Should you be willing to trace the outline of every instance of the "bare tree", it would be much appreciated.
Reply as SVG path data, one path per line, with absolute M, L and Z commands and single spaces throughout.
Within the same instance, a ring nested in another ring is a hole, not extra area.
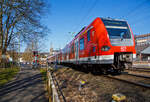
M 36 36 L 36 40 L 37 39 L 44 37 L 47 33 L 48 29 L 40 23 L 41 15 L 43 15 L 46 13 L 47 9 L 48 6 L 46 1 L 44 0 L 0 0 L 0 51 L 1 55 L 5 55 L 8 47 L 12 41 L 17 40 L 19 40 L 16 38 L 18 38 L 23 41 L 27 42 L 35 39 L 35 35 Z
M 18 47 L 18 43 L 12 42 L 14 43 L 10 43 L 8 49 L 7 53 L 8 53 L 12 61 L 15 62 L 19 61 L 19 56 Z
M 28 44 L 23 54 L 22 55 L 22 59 L 27 62 L 32 62 L 33 60 L 33 51 L 32 53 L 33 49 L 33 43 L 31 44 L 32 43 Z

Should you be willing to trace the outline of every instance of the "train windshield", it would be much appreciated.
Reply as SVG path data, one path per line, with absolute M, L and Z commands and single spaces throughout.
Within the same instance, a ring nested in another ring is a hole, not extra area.
M 113 28 L 109 28 L 105 27 L 107 28 L 107 32 L 108 32 L 110 38 L 114 38 L 115 39 L 116 38 L 127 39 L 131 38 L 130 33 L 128 28 L 124 29 L 116 28 L 118 27 Z
M 110 38 L 115 39 L 119 39 L 117 38 L 124 39 L 130 39 L 131 38 L 131 34 L 129 29 L 128 26 L 127 22 L 123 21 L 110 20 L 102 19 L 103 22 L 106 28 Z

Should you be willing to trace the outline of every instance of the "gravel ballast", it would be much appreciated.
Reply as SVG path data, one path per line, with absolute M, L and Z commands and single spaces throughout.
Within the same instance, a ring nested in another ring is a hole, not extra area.
M 67 101 L 68 102 L 109 102 L 111 99 L 112 95 L 116 93 L 120 93 L 124 94 L 127 98 L 126 101 L 129 102 L 150 102 L 150 89 L 147 89 L 143 88 L 130 84 L 107 78 L 102 75 L 94 75 L 90 73 L 86 73 L 69 68 L 61 68 L 59 69 L 53 73 L 53 74 L 57 80 L 62 91 Z M 80 83 L 81 81 L 85 81 L 85 85 L 79 90 Z M 63 102 L 61 95 L 59 93 L 60 97 L 60 100 Z

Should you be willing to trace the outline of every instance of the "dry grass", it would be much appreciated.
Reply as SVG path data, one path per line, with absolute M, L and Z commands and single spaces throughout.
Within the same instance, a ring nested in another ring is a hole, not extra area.
M 46 68 L 42 68 L 41 67 L 40 72 L 42 75 L 44 81 L 46 81 L 47 77 L 46 73 L 47 75 L 46 70 Z
M 2 68 L 4 69 L 0 69 L 0 86 L 2 86 L 8 82 L 18 73 L 19 69 L 20 68 Z

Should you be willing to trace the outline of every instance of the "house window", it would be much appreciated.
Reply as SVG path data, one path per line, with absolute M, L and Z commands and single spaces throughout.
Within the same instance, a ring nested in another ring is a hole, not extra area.
M 84 38 L 81 38 L 80 41 L 80 50 L 83 50 L 84 48 Z
M 90 30 L 88 30 L 87 33 L 87 39 L 89 43 L 90 40 Z

